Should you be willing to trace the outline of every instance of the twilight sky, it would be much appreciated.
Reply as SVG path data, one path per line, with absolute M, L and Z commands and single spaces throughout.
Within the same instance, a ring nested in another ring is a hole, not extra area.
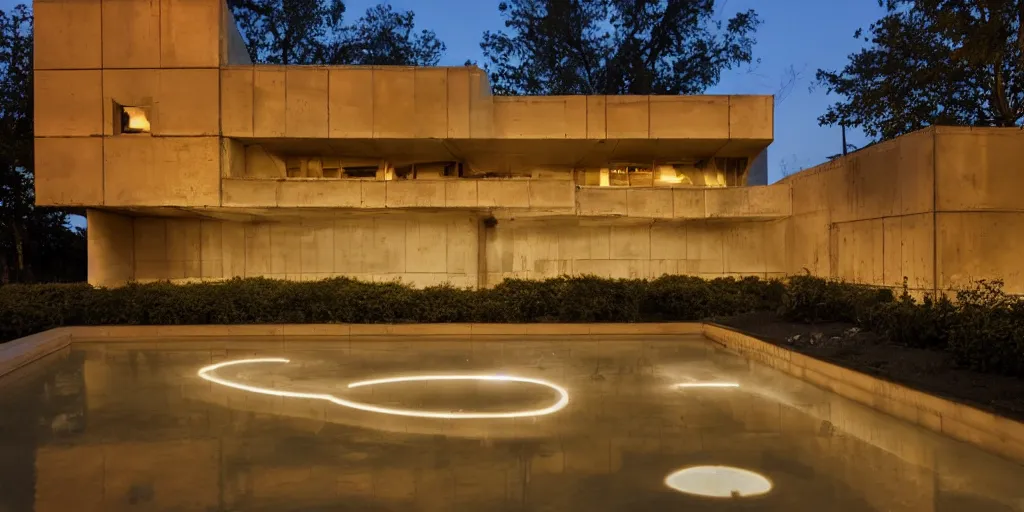
M 738 10 L 755 8 L 763 22 L 757 33 L 755 56 L 762 60 L 759 64 L 730 71 L 724 74 L 721 83 L 707 92 L 711 94 L 776 94 L 775 140 L 769 149 L 769 182 L 777 181 L 784 173 L 815 165 L 841 150 L 839 127 L 818 127 L 817 118 L 831 102 L 822 88 L 810 91 L 817 68 L 841 68 L 846 61 L 846 56 L 860 49 L 860 43 L 852 37 L 856 28 L 865 28 L 880 16 L 881 11 L 875 0 L 820 1 L 815 0 L 718 0 L 719 12 L 726 18 Z M 462 65 L 467 58 L 484 63 L 479 44 L 483 31 L 504 29 L 497 7 L 500 0 L 390 0 L 396 10 L 414 10 L 418 28 L 431 28 L 448 47 L 442 65 Z M 346 0 L 348 21 L 352 21 L 381 0 Z M 866 141 L 859 132 L 853 131 L 848 133 L 849 143 L 861 145 Z M 20 2 L 13 0 L 0 0 L 0 9 L 6 10 Z M 789 69 L 797 71 L 797 81 L 791 82 Z

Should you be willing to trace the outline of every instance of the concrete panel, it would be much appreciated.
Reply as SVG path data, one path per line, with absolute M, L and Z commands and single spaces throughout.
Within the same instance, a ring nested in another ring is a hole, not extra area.
M 789 216 L 792 212 L 791 191 L 787 183 L 768 186 L 716 188 L 705 190 L 705 210 L 708 218 L 750 217 L 766 216 L 771 217 Z
M 170 278 L 168 271 L 167 236 L 167 227 L 168 219 L 140 217 L 133 219 L 134 241 L 134 254 L 135 278 L 140 282 L 162 281 Z
M 819 212 L 792 216 L 788 219 L 789 227 L 786 246 L 787 250 L 787 266 L 786 271 L 792 274 L 802 274 L 805 270 L 819 276 L 831 276 L 830 255 L 830 228 L 827 212 Z
M 205 220 L 201 222 L 201 242 L 200 246 L 201 266 L 201 277 L 204 279 L 219 279 L 223 277 L 223 266 L 222 249 L 223 245 L 222 236 L 222 232 L 223 222 Z
M 974 212 L 952 213 L 941 212 L 936 214 L 936 259 L 939 289 L 952 289 L 967 286 L 978 280 L 1004 280 L 1006 292 L 1017 294 L 1024 293 L 1024 268 L 1020 264 L 1020 255 L 1024 249 L 1024 239 L 1018 235 L 1024 232 L 1024 214 L 1017 212 Z
M 286 72 L 286 100 L 285 137 L 308 138 L 328 138 L 328 70 L 315 68 L 288 68 Z
M 368 258 L 364 251 L 371 248 L 374 238 L 372 219 L 350 219 L 334 221 L 334 274 L 353 274 L 363 272 L 364 261 Z
M 36 70 L 47 69 L 97 69 L 102 67 L 101 28 L 101 2 L 67 1 L 36 1 L 33 5 L 34 27 L 34 40 L 33 63 Z
M 505 97 L 493 102 L 494 134 L 495 138 L 526 139 L 561 139 L 567 137 L 566 110 L 566 97 L 557 96 L 553 97 L 528 97 Z
M 415 113 L 415 75 L 411 68 L 381 68 L 373 70 L 373 138 L 412 138 L 417 130 L 410 119 L 410 114 Z
M 483 207 L 525 208 L 530 206 L 530 182 L 526 180 L 508 180 L 492 179 L 490 180 L 479 180 L 477 184 L 478 198 L 478 206 Z
M 194 219 L 169 219 L 166 224 L 166 241 L 167 269 L 168 279 L 191 279 L 201 277 L 201 221 Z
M 628 198 L 626 189 L 599 188 L 593 187 L 584 187 L 577 190 L 578 214 L 582 216 L 602 216 L 613 215 L 626 216 L 628 212 Z
M 294 208 L 311 207 L 360 207 L 362 200 L 362 190 L 360 181 L 352 180 L 289 180 L 276 182 L 277 188 L 277 206 Z
M 681 96 L 651 96 L 650 101 L 650 138 L 683 139 L 729 139 L 729 97 L 697 96 L 693 97 Z M 610 116 L 608 124 L 612 124 Z
M 102 138 L 35 138 L 35 201 L 38 206 L 99 206 L 103 204 L 103 153 Z
M 753 139 L 770 140 L 774 138 L 773 128 L 774 110 L 774 98 L 770 96 L 743 96 L 736 95 L 728 97 L 729 109 L 729 138 L 734 139 Z
M 301 258 L 300 273 L 305 276 L 310 274 L 329 275 L 333 272 L 334 264 L 334 233 L 333 222 L 328 221 L 324 222 L 303 222 L 300 243 Z
M 785 276 L 787 270 L 789 246 L 787 244 L 791 227 L 789 219 L 781 219 L 773 221 L 755 223 L 761 225 L 764 233 L 764 248 L 762 254 L 766 270 L 765 278 Z
M 34 128 L 36 137 L 63 136 L 88 136 L 101 134 L 103 126 L 103 112 L 102 73 L 97 70 L 84 70 L 80 71 L 35 71 L 34 76 Z
M 368 233 L 370 237 L 364 244 L 364 259 L 361 271 L 365 273 L 376 274 L 389 274 L 396 277 L 406 272 L 408 225 L 419 222 L 417 219 L 387 218 L 380 217 L 372 221 L 372 230 Z M 444 236 L 438 242 L 444 251 Z M 438 265 L 443 266 L 445 262 L 441 261 Z
M 447 262 L 446 270 L 448 275 L 467 275 L 475 277 L 478 270 L 478 252 L 479 248 L 478 233 L 478 224 L 475 218 L 468 216 L 450 219 L 447 223 L 446 228 L 447 232 L 446 237 L 448 247 L 446 252 Z
M 401 181 L 388 181 L 386 189 L 386 207 L 391 208 L 420 207 L 445 207 L 445 180 L 403 180 Z
M 414 71 L 415 89 L 415 106 L 413 123 L 415 127 L 415 137 L 422 138 L 446 138 L 447 132 L 448 98 L 447 69 L 418 68 Z
M 907 276 L 909 288 L 920 290 L 933 289 L 935 285 L 935 216 L 930 213 L 925 213 L 900 217 L 900 258 L 901 271 L 898 284 L 902 284 L 902 278 Z
M 270 265 L 270 274 L 275 277 L 296 280 L 301 272 L 301 230 L 299 225 L 291 223 L 273 223 L 269 225 L 270 249 L 269 253 Z
M 165 68 L 181 68 L 196 67 L 217 68 L 220 63 L 220 31 L 222 24 L 221 8 L 224 2 L 204 0 L 160 0 L 160 65 Z
M 834 178 L 842 175 L 843 171 L 838 170 L 842 165 L 842 158 L 804 171 L 788 179 L 784 182 L 790 184 L 792 191 L 793 214 L 797 215 L 809 213 L 827 211 L 828 209 L 827 195 L 830 186 L 838 181 Z
M 765 252 L 769 250 L 781 250 L 785 245 L 767 245 L 765 239 L 765 222 L 738 222 L 724 226 L 722 239 L 724 272 L 728 274 L 757 275 L 764 277 L 767 272 Z
M 371 181 L 367 180 L 360 181 L 361 201 L 360 206 L 364 208 L 384 208 L 386 204 L 387 186 L 386 182 Z
M 833 222 L 839 222 L 896 215 L 900 210 L 900 192 L 894 182 L 898 183 L 900 161 L 899 140 L 895 140 L 882 143 L 862 151 L 854 153 L 845 158 L 843 182 L 834 184 L 828 195 Z
M 373 136 L 373 109 L 374 71 L 370 69 L 330 69 L 329 74 L 329 137 L 334 138 L 369 138 Z
M 614 226 L 610 227 L 609 251 L 610 260 L 649 260 L 651 253 L 651 234 L 649 225 L 640 225 L 636 226 Z
M 161 56 L 161 31 L 160 14 L 161 2 L 157 0 L 102 0 L 102 55 L 104 68 L 159 68 Z
M 638 189 L 627 189 L 627 198 L 628 216 L 635 217 L 658 219 L 669 219 L 673 218 L 673 191 L 670 189 Z
M 445 273 L 447 264 L 447 227 L 445 222 L 420 221 L 410 221 L 406 223 L 405 234 L 405 271 L 411 273 Z
M 686 274 L 722 274 L 724 270 L 724 230 L 722 225 L 704 222 L 687 223 L 687 246 L 685 270 Z
M 244 224 L 244 277 L 252 277 L 269 276 L 271 271 L 270 253 L 271 249 L 270 224 L 258 223 L 260 224 Z
M 953 130 L 944 128 L 935 134 L 936 193 L 937 211 L 989 210 L 1007 210 L 1024 211 L 1024 195 L 1021 191 L 1024 179 L 1019 172 L 1013 172 L 1024 159 L 1024 134 L 1017 130 Z
M 686 224 L 680 223 L 654 223 L 650 228 L 650 256 L 652 260 L 685 260 L 687 256 L 687 233 Z
M 253 109 L 253 136 L 258 137 L 285 137 L 286 102 L 286 74 L 284 67 L 274 66 L 256 66 L 254 70 Z
M 469 87 L 470 111 L 470 137 L 487 139 L 494 138 L 494 125 L 493 99 L 487 74 L 481 69 L 474 67 L 469 67 L 470 76 Z
M 252 67 L 221 69 L 221 95 L 220 99 L 221 123 L 222 135 L 230 137 L 253 137 L 253 109 L 254 79 Z
M 104 163 L 105 181 L 104 204 L 108 206 L 220 206 L 220 170 L 219 159 L 220 149 L 218 137 L 112 137 L 104 141 Z
M 685 219 L 702 219 L 707 216 L 705 200 L 705 189 L 699 189 L 677 188 L 671 190 L 673 197 L 673 217 Z
M 246 179 L 222 179 L 222 204 L 226 207 L 276 207 L 279 188 L 279 181 Z
M 111 287 L 124 285 L 134 277 L 134 254 L 133 225 L 132 218 L 96 210 L 87 210 L 87 219 L 89 227 L 87 231 L 88 281 L 94 286 Z
M 936 135 L 934 129 L 925 129 L 898 138 L 899 146 L 898 180 L 896 186 L 900 192 L 900 214 L 915 214 L 933 211 L 935 198 L 935 170 L 936 166 L 935 153 Z
M 218 135 L 220 131 L 220 96 L 219 71 L 215 69 L 161 69 L 159 73 L 159 87 L 152 122 L 152 134 L 157 135 Z
M 113 135 L 113 116 L 114 110 L 113 106 L 115 102 L 121 105 L 147 107 L 151 107 L 151 124 L 156 124 L 155 109 L 160 87 L 160 70 L 153 69 L 143 70 L 115 70 L 105 69 L 102 73 L 103 100 L 102 104 L 103 124 L 103 134 L 108 135 Z
M 478 205 L 477 180 L 454 180 L 445 182 L 445 205 L 448 207 L 475 207 Z
M 448 138 L 470 138 L 470 104 L 469 100 L 470 88 L 469 84 L 470 76 L 469 69 L 453 69 L 448 70 L 447 86 L 448 90 L 447 134 Z
M 223 278 L 245 277 L 246 255 L 246 232 L 245 225 L 241 223 L 227 222 L 223 222 L 221 228 L 221 253 L 223 273 Z
M 587 97 L 583 96 L 565 96 L 565 133 L 566 138 L 575 139 L 584 139 L 588 138 L 588 114 Z
M 831 244 L 832 250 L 831 258 L 835 263 L 832 276 L 845 280 L 865 284 L 880 285 L 884 284 L 883 256 L 884 252 L 884 234 L 882 218 L 835 224 L 831 235 L 833 239 Z
M 607 135 L 606 110 L 606 96 L 586 96 L 587 116 L 587 139 L 605 139 Z
M 649 96 L 606 96 L 606 107 L 607 139 L 623 139 L 636 138 L 645 139 L 650 137 Z
M 533 208 L 575 208 L 575 186 L 574 182 L 566 180 L 535 180 L 527 182 L 529 186 L 529 206 Z

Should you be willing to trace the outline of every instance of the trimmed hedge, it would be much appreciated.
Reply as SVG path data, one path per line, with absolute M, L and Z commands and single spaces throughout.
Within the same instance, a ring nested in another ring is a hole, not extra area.
M 927 297 L 918 302 L 905 291 L 897 298 L 891 290 L 851 284 L 804 275 L 778 280 L 720 278 L 709 280 L 688 276 L 666 276 L 649 281 L 576 277 L 565 277 L 543 281 L 507 280 L 488 290 L 468 290 L 445 286 L 416 289 L 397 283 L 369 283 L 343 278 L 311 282 L 247 279 L 186 285 L 161 283 L 102 289 L 83 284 L 11 285 L 0 287 L 0 340 L 5 341 L 63 325 L 156 325 L 296 323 L 425 323 L 480 322 L 484 323 L 693 321 L 753 312 L 773 312 L 790 321 L 807 323 L 824 322 L 847 322 L 881 334 L 899 345 L 949 351 L 960 365 L 982 371 L 1024 376 L 1024 300 L 1002 292 L 1002 283 L 981 281 L 957 293 L 956 300 Z
M 776 308 L 786 287 L 780 282 L 754 278 L 706 280 L 687 276 L 666 276 L 652 281 L 603 279 L 594 277 L 566 277 L 543 281 L 507 280 L 491 289 L 476 291 L 445 286 L 417 289 L 398 283 L 371 283 L 342 278 L 310 282 L 294 282 L 256 278 L 184 285 L 161 283 L 127 286 L 113 289 L 95 288 L 85 284 L 10 285 L 0 288 L 0 339 L 8 340 L 64 325 L 155 325 L 301 323 L 423 323 L 478 322 L 498 323 L 696 321 L 714 315 L 730 315 Z

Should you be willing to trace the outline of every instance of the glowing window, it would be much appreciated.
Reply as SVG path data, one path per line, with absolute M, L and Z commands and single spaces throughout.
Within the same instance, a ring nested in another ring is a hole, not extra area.
M 149 117 L 149 109 L 145 107 L 131 106 L 115 105 L 115 121 L 117 125 L 116 133 L 122 134 L 145 133 L 150 133 L 151 127 Z

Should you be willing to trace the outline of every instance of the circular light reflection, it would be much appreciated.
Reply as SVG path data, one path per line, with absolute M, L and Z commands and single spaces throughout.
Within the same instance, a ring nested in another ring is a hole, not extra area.
M 665 477 L 665 484 L 669 487 L 680 492 L 693 495 L 718 498 L 743 497 L 750 497 L 766 494 L 772 489 L 773 485 L 769 479 L 758 473 L 744 469 L 727 466 L 694 466 L 677 471 Z
M 359 381 L 348 384 L 347 388 L 352 388 L 391 383 L 452 380 L 463 380 L 517 382 L 543 386 L 553 390 L 559 395 L 559 399 L 551 406 L 540 409 L 503 412 L 444 412 L 384 407 L 349 400 L 329 394 L 309 393 L 278 390 L 249 385 L 216 376 L 214 372 L 220 368 L 239 365 L 269 363 L 288 363 L 289 359 L 279 358 L 257 358 L 222 362 L 204 367 L 198 370 L 198 376 L 208 381 L 232 388 L 255 393 L 284 397 L 323 400 L 342 406 L 364 411 L 399 416 L 445 419 L 485 419 L 533 417 L 551 414 L 565 408 L 569 401 L 568 391 L 562 387 L 544 380 L 522 377 L 499 375 L 437 375 L 411 376 Z

